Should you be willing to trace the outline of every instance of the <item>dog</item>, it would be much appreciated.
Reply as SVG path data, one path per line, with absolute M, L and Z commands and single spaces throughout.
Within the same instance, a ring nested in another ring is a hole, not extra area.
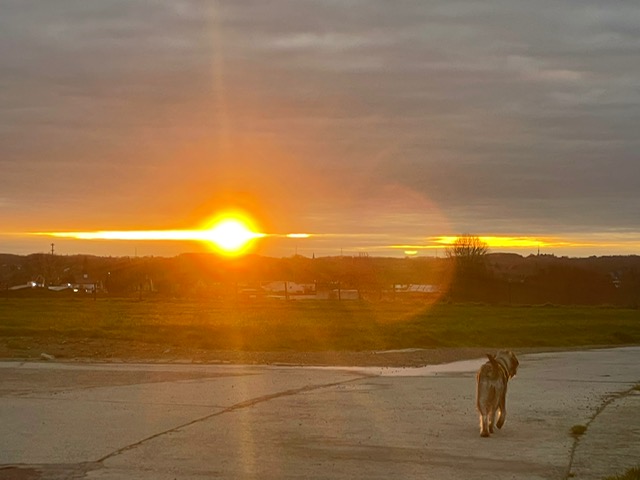
M 516 375 L 519 362 L 515 354 L 511 351 L 503 350 L 494 355 L 487 354 L 489 361 L 482 365 L 477 374 L 477 407 L 480 418 L 480 437 L 489 437 L 494 431 L 494 424 L 499 430 L 503 425 L 506 419 L 506 397 L 508 381 Z

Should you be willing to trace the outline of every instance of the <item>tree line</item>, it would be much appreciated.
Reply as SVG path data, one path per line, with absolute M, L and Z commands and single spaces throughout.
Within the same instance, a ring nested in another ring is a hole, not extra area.
M 364 256 L 340 256 L 311 258 L 300 256 L 276 258 L 253 255 L 237 258 L 227 258 L 208 253 L 184 254 L 172 258 L 156 257 L 103 257 L 83 255 L 66 256 L 47 254 L 37 254 L 25 256 L 0 254 L 0 289 L 10 295 L 10 287 L 37 280 L 41 286 L 65 284 L 81 277 L 96 280 L 101 286 L 102 296 L 128 296 L 232 298 L 242 291 L 260 291 L 261 285 L 270 282 L 287 282 L 313 285 L 318 289 L 357 291 L 357 298 L 369 301 L 401 300 L 405 298 L 428 301 L 477 302 L 496 304 L 550 304 L 611 305 L 637 308 L 640 301 L 640 256 L 624 256 L 576 258 L 557 257 L 553 255 L 532 255 L 525 257 L 514 254 L 492 253 L 477 237 L 462 234 L 443 257 L 425 257 L 395 258 Z M 434 287 L 410 290 L 403 288 L 409 285 Z

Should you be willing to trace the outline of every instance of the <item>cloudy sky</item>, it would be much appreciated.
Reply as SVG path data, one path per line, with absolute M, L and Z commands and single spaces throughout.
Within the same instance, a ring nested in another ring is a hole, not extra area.
M 404 1 L 368 0 L 155 0 L 0 0 L 0 253 L 28 253 L 50 250 L 50 238 L 24 235 L 31 232 L 199 228 L 213 214 L 227 208 L 240 208 L 252 215 L 263 233 L 276 234 L 303 232 L 315 234 L 306 239 L 265 238 L 258 251 L 269 255 L 367 253 L 375 255 L 434 254 L 435 237 L 462 234 L 539 238 L 544 252 L 577 256 L 640 252 L 640 2 L 629 1 L 571 0 Z M 82 241 L 56 238 L 57 253 L 172 254 L 203 248 L 195 244 L 158 242 Z M 512 251 L 535 253 L 535 245 Z

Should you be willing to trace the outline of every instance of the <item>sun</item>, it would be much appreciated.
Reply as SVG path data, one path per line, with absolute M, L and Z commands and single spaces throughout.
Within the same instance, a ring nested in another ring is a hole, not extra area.
M 205 240 L 209 241 L 218 252 L 229 256 L 236 256 L 247 252 L 255 239 L 264 237 L 265 234 L 255 232 L 252 223 L 248 218 L 237 215 L 232 216 L 224 216 L 214 220 L 208 229 L 203 230 L 203 236 Z
M 65 238 L 74 238 L 84 240 L 104 239 L 108 240 L 181 241 L 197 241 L 206 243 L 218 253 L 227 256 L 238 256 L 248 253 L 254 245 L 255 240 L 271 235 L 258 232 L 253 219 L 247 214 L 232 211 L 223 213 L 211 219 L 199 228 L 194 230 L 150 230 L 128 231 L 100 231 L 78 232 L 40 232 L 34 234 Z

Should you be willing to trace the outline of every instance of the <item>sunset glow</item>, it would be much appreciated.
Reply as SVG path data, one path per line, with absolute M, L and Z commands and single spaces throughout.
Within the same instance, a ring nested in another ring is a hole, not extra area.
M 212 243 L 218 252 L 228 255 L 237 255 L 246 252 L 252 241 L 265 236 L 265 234 L 254 232 L 248 221 L 238 217 L 236 218 L 233 217 L 229 218 L 224 218 L 215 222 L 211 228 L 202 232 L 204 239 Z
M 50 253 L 57 255 L 160 256 L 216 252 L 233 256 L 250 253 L 272 258 L 337 256 L 444 257 L 457 235 L 466 234 L 483 239 L 492 254 L 579 256 L 640 255 L 640 195 L 637 160 L 640 75 L 636 50 L 628 45 L 630 26 L 640 22 L 640 2 L 621 2 L 613 12 L 596 2 L 549 2 L 539 9 L 526 2 L 391 2 L 380 0 L 349 2 L 207 2 L 162 0 L 151 2 L 51 2 L 11 2 L 0 14 L 0 44 L 21 47 L 4 49 L 0 69 L 1 91 L 0 254 Z M 218 225 L 229 213 L 241 223 Z M 580 57 L 568 62 L 567 51 Z
M 479 239 L 487 244 L 489 248 L 538 248 L 566 246 L 577 246 L 568 241 L 548 238 L 526 237 L 496 236 L 479 236 Z M 442 236 L 431 239 L 436 245 L 434 248 L 453 245 L 459 236 Z
M 329 255 L 338 253 L 352 255 L 362 252 L 374 252 L 381 254 L 415 256 L 429 252 L 437 256 L 440 250 L 445 249 L 454 244 L 458 236 L 448 235 L 428 237 L 421 240 L 415 237 L 404 243 L 389 243 L 381 236 L 373 234 L 335 233 L 262 233 L 250 216 L 233 213 L 227 213 L 215 217 L 202 225 L 200 229 L 182 230 L 116 230 L 41 232 L 28 234 L 33 235 L 89 241 L 97 240 L 143 242 L 167 241 L 180 242 L 200 242 L 209 249 L 226 256 L 237 256 L 256 251 L 259 245 L 259 240 L 268 237 L 285 245 L 288 239 L 291 243 L 282 250 L 285 256 L 291 252 L 307 255 Z M 542 253 L 562 254 L 566 251 L 579 252 L 585 249 L 626 249 L 630 251 L 640 248 L 640 243 L 635 235 L 630 234 L 624 235 L 601 234 L 588 236 L 575 235 L 563 237 L 549 235 L 543 236 L 519 236 L 479 235 L 479 239 L 487 244 L 491 252 L 515 252 L 523 254 Z M 327 242 L 348 247 L 344 248 L 326 250 L 324 246 Z M 264 250 L 259 250 L 262 255 Z
M 60 238 L 70 238 L 82 240 L 105 240 L 190 241 L 208 242 L 216 252 L 229 256 L 235 256 L 248 252 L 254 240 L 267 236 L 266 234 L 254 231 L 253 223 L 248 217 L 236 214 L 226 214 L 215 218 L 206 228 L 195 230 L 156 230 L 122 231 L 67 232 L 40 232 L 39 235 L 45 235 Z

